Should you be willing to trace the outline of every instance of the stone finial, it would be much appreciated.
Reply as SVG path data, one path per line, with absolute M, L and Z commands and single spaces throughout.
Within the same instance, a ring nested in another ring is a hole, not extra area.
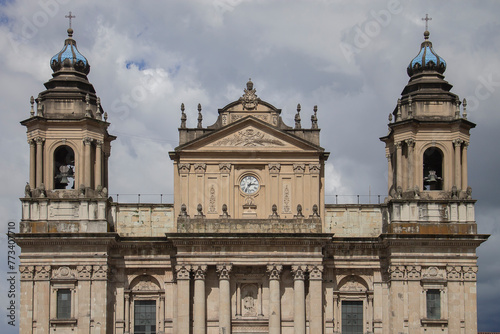
M 90 100 L 90 96 L 87 92 L 85 99 L 86 104 L 85 117 L 91 117 Z
M 187 208 L 185 204 L 184 203 L 181 205 L 179 217 L 181 217 L 186 218 L 190 216 L 187 213 Z
M 297 206 L 297 215 L 294 216 L 294 218 L 303 218 L 304 216 L 302 212 L 302 206 L 303 205 L 299 204 Z
M 35 113 L 34 108 L 34 98 L 32 95 L 30 98 L 31 109 L 30 110 L 30 117 L 34 117 Z
M 243 109 L 248 110 L 252 110 L 256 108 L 260 100 L 257 96 L 256 93 L 256 89 L 254 89 L 254 87 L 253 83 L 250 78 L 246 85 L 246 89 L 244 89 L 244 93 L 242 97 L 238 100 L 242 103 Z
M 278 205 L 274 204 L 272 206 L 272 214 L 268 217 L 271 219 L 278 219 L 279 217 L 278 213 L 277 212 L 277 206 Z
M 454 199 L 458 199 L 458 190 L 456 185 L 452 186 L 451 194 L 451 198 Z
M 472 199 L 472 189 L 469 185 L 466 189 L 466 199 Z
M 389 123 L 391 123 L 393 119 L 393 117 L 392 113 L 389 113 L 388 119 Z
M 315 105 L 313 109 L 314 114 L 311 117 L 311 121 L 312 125 L 311 128 L 314 129 L 318 129 L 317 118 L 317 105 Z
M 104 114 L 104 121 L 107 121 L 108 117 L 108 115 L 106 111 Z
M 80 184 L 79 189 L 79 196 L 81 197 L 85 197 L 86 193 L 86 188 L 84 184 Z
M 408 98 L 408 118 L 413 118 L 412 101 L 412 99 L 411 94 Z
M 228 213 L 228 209 L 226 204 L 223 204 L 222 207 L 222 215 L 221 213 L 220 218 L 230 218 L 230 215 Z
M 319 209 L 317 204 L 314 204 L 312 208 L 313 213 L 312 213 L 311 217 L 314 218 L 318 218 L 320 217 L 319 213 Z
M 31 187 L 29 183 L 30 182 L 26 182 L 25 191 L 25 196 L 26 198 L 30 198 L 31 196 Z
M 455 101 L 456 110 L 455 111 L 455 117 L 456 119 L 460 118 L 460 101 L 458 97 L 457 97 Z
M 187 115 L 186 115 L 184 111 L 185 111 L 185 108 L 184 103 L 181 103 L 181 126 L 179 127 L 184 128 L 186 128 Z
M 397 103 L 397 112 L 396 116 L 395 121 L 396 122 L 400 120 L 401 120 L 401 100 L 402 99 L 398 98 Z
M 198 123 L 197 128 L 202 128 L 202 123 L 203 117 L 201 112 L 202 110 L 201 104 L 199 102 L 198 107 Z
M 467 105 L 467 101 L 464 97 L 463 102 L 463 113 L 462 115 L 463 119 L 467 119 L 467 113 L 466 109 Z
M 204 217 L 203 211 L 202 204 L 199 203 L 197 206 L 197 213 L 196 217 Z
M 100 99 L 101 98 L 97 97 L 97 101 L 96 102 L 97 106 L 96 111 L 96 119 L 101 120 L 102 120 L 101 103 Z
M 297 106 L 297 114 L 295 116 L 295 129 L 301 129 L 301 121 L 300 114 L 301 106 L 299 103 Z
M 39 116 L 43 117 L 43 112 L 42 99 L 41 94 L 39 94 L 36 100 L 35 100 L 37 104 L 37 116 Z
M 44 198 L 46 197 L 46 192 L 44 183 L 41 183 L 38 189 L 39 193 L 39 197 Z

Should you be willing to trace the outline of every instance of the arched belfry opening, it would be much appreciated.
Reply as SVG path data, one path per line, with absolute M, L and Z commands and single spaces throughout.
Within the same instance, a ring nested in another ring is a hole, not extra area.
M 72 148 L 66 145 L 62 145 L 54 151 L 54 189 L 75 189 L 75 156 L 74 152 Z
M 430 147 L 424 152 L 423 159 L 423 190 L 443 190 L 443 153 L 439 148 L 435 147 Z

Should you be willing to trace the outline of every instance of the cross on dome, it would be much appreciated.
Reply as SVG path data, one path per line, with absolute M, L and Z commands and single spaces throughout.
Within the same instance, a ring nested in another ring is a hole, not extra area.
M 428 15 L 427 13 L 425 18 L 422 18 L 423 21 L 427 21 L 425 23 L 425 30 L 428 31 L 428 21 L 432 20 L 432 18 L 429 18 Z
M 77 16 L 73 16 L 71 11 L 69 11 L 69 15 L 67 15 L 64 17 L 69 19 L 69 29 L 73 28 L 71 26 L 71 22 L 72 18 L 74 18 Z

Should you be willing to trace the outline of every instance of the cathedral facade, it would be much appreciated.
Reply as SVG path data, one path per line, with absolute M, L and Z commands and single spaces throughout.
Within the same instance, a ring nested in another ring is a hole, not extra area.
M 282 110 L 259 98 L 251 80 L 246 85 L 242 96 L 220 109 L 215 124 L 204 127 L 200 106 L 197 127 L 188 129 L 183 105 L 179 130 L 179 144 L 170 155 L 174 168 L 174 202 L 170 204 L 146 203 L 118 203 L 108 196 L 108 162 L 115 137 L 107 132 L 110 124 L 87 74 L 91 71 L 88 60 L 79 52 L 70 27 L 63 49 L 49 61 L 54 73 L 36 99 L 32 98 L 30 116 L 20 123 L 26 127 L 30 153 L 29 178 L 22 201 L 22 218 L 15 239 L 21 250 L 21 333 L 103 333 L 130 334 L 177 333 L 181 334 L 278 333 L 477 333 L 476 281 L 477 267 L 476 248 L 488 238 L 477 233 L 472 192 L 467 179 L 467 153 L 470 131 L 476 125 L 467 119 L 466 103 L 450 91 L 452 87 L 444 78 L 446 62 L 434 51 L 427 30 L 419 52 L 406 69 L 410 78 L 389 118 L 388 134 L 379 139 L 385 143 L 389 179 L 386 199 L 378 204 L 325 204 L 325 162 L 330 156 L 321 145 L 316 106 L 306 123 L 299 104 L 295 113 L 295 124 L 288 126 L 281 118 Z

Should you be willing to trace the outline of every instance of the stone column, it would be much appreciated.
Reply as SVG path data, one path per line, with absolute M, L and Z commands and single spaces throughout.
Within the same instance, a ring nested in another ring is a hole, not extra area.
M 98 140 L 97 142 L 96 140 L 96 153 L 95 174 L 95 188 L 99 187 L 102 183 L 102 148 L 103 142 Z
M 128 292 L 126 292 L 124 297 L 125 303 L 125 314 L 124 318 L 125 324 L 125 333 L 129 333 L 130 331 L 130 296 Z
M 91 145 L 92 139 L 89 137 L 87 137 L 83 139 L 84 147 L 85 162 L 84 173 L 84 183 L 86 187 L 90 187 L 91 185 Z
M 231 334 L 231 312 L 230 289 L 230 272 L 232 269 L 232 264 L 221 264 L 217 266 L 217 272 L 219 276 L 219 334 Z
M 201 265 L 193 267 L 194 277 L 194 304 L 193 308 L 194 334 L 206 334 L 206 305 L 205 282 L 207 266 L 205 265 Z
M 309 266 L 309 279 L 310 309 L 310 323 L 309 334 L 323 334 L 323 305 L 324 303 L 323 298 L 322 277 L 323 265 L 317 265 L 315 266 Z
M 160 295 L 159 300 L 159 331 L 163 333 L 164 333 L 165 329 L 165 295 Z
M 457 188 L 459 191 L 461 188 L 461 145 L 463 141 L 458 139 L 453 141 L 453 143 L 455 150 L 455 180 L 454 184 Z
M 406 142 L 408 149 L 408 166 L 407 170 L 408 176 L 407 183 L 408 181 L 407 187 L 409 190 L 413 189 L 415 185 L 414 182 L 414 151 L 415 143 L 414 139 L 408 139 L 404 142 Z
M 281 334 L 281 301 L 280 280 L 280 276 L 282 269 L 282 265 L 271 264 L 267 266 L 267 271 L 269 275 L 269 334 Z
M 391 153 L 387 153 L 386 156 L 388 163 L 388 194 L 390 194 L 391 187 L 394 185 L 394 175 L 393 170 L 392 157 Z
M 190 271 L 191 267 L 188 265 L 176 265 L 177 285 L 177 310 L 177 329 L 178 333 L 190 333 L 191 322 L 190 315 Z
M 43 147 L 44 139 L 40 137 L 36 137 L 38 138 L 35 138 L 36 146 L 36 188 L 40 187 L 43 182 Z
M 403 167 L 402 154 L 402 142 L 395 142 L 396 154 L 396 188 L 401 186 L 402 188 L 402 171 Z
M 36 186 L 36 142 L 33 140 L 28 140 L 28 143 L 30 147 L 30 174 L 29 183 L 31 188 L 34 189 Z
M 468 176 L 467 163 L 468 165 L 467 156 L 467 152 L 469 144 L 468 142 L 464 142 L 463 144 L 462 153 L 462 189 L 465 190 L 467 189 L 468 185 Z
M 292 274 L 294 278 L 294 334 L 305 334 L 305 285 L 304 286 L 306 266 L 292 266 Z

